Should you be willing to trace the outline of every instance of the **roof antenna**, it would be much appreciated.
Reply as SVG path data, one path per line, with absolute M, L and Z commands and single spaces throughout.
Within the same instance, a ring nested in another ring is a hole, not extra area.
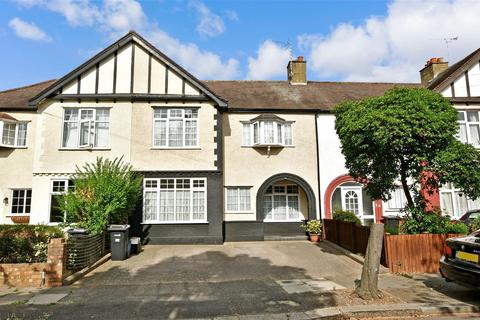
M 285 42 L 273 40 L 272 41 L 277 44 L 281 46 L 283 48 L 288 50 L 290 55 L 290 61 L 294 60 L 293 59 L 293 47 L 289 39 Z
M 437 38 L 433 40 L 441 40 L 445 42 L 447 53 L 447 58 L 450 63 L 450 56 L 449 47 L 449 43 L 453 42 L 458 40 L 458 36 L 454 36 L 456 37 L 444 38 Z

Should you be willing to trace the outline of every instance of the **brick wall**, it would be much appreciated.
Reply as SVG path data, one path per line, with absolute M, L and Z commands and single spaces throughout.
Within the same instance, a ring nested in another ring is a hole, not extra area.
M 39 287 L 44 286 L 48 287 L 61 286 L 65 271 L 66 245 L 65 239 L 61 238 L 51 239 L 51 240 L 48 246 L 48 253 L 47 262 L 41 263 L 28 263 L 6 264 L 0 264 L 0 286 L 31 287 Z

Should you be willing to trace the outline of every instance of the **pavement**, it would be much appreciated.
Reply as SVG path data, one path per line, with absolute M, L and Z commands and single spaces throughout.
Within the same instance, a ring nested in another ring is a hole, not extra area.
M 354 280 L 360 277 L 362 265 L 327 242 L 314 244 L 304 241 L 274 241 L 268 242 L 253 242 L 227 243 L 223 245 L 184 245 L 146 246 L 141 254 L 124 261 L 108 261 L 71 286 L 30 292 L 26 290 L 0 292 L 0 320 L 14 314 L 19 319 L 210 319 L 335 319 L 347 315 L 395 316 L 394 311 L 403 316 L 427 313 L 450 317 L 454 313 L 469 313 L 477 310 L 480 305 L 479 291 L 469 289 L 446 282 L 437 275 L 400 276 L 382 272 L 379 278 L 379 287 L 397 300 L 394 304 L 372 305 L 349 305 L 342 297 L 342 292 L 354 288 Z

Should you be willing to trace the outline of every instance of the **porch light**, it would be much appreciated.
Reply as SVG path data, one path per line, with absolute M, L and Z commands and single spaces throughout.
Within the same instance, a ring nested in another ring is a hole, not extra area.
M 5 197 L 3 200 L 4 205 L 6 205 L 7 207 L 9 200 L 8 202 L 8 197 Z

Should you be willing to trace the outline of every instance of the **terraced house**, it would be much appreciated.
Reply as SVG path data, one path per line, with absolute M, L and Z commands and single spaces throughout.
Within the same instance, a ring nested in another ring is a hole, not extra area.
M 0 222 L 58 223 L 64 220 L 65 214 L 57 209 L 55 195 L 69 192 L 74 186 L 70 178 L 76 166 L 100 158 L 122 157 L 144 176 L 142 200 L 131 220 L 133 234 L 140 235 L 149 243 L 221 243 L 225 241 L 259 240 L 306 236 L 300 227 L 302 221 L 329 216 L 335 207 L 353 211 L 366 223 L 377 221 L 385 214 L 398 211 L 403 205 L 401 191 L 388 202 L 372 201 L 357 183 L 347 175 L 331 111 L 335 105 L 345 100 L 380 95 L 397 84 L 314 82 L 306 80 L 306 62 L 300 57 L 288 63 L 285 81 L 200 81 L 135 32 L 131 32 L 62 78 L 25 87 L 0 92 L 0 131 L 2 135 L 0 147 Z M 476 125 L 468 107 L 462 102 L 461 125 L 472 128 Z M 474 139 L 473 129 L 466 129 L 463 139 Z M 453 190 L 443 189 L 441 195 L 455 195 Z M 430 88 L 437 90 L 438 80 L 432 80 Z M 461 90 L 456 88 L 456 100 Z

